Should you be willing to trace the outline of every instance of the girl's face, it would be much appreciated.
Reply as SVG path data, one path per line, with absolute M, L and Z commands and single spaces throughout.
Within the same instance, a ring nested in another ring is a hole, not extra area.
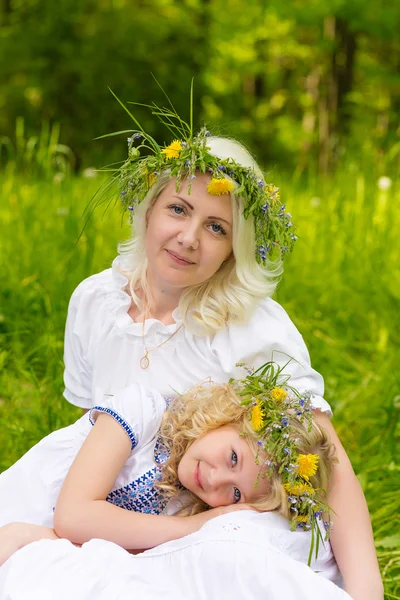
M 237 430 L 229 426 L 224 426 L 210 432 L 199 438 L 190 446 L 178 465 L 178 477 L 181 484 L 211 507 L 217 507 L 242 502 L 249 503 L 254 502 L 261 496 L 267 496 L 269 489 L 269 482 L 260 476 L 257 488 L 254 487 L 261 466 L 256 464 L 254 455 L 247 443 L 245 437 L 241 437 Z
M 213 276 L 225 260 L 229 258 L 232 252 L 232 212 L 230 195 L 212 196 L 206 190 L 211 177 L 207 174 L 199 174 L 193 181 L 190 196 L 188 192 L 188 181 L 183 182 L 179 191 L 175 189 L 175 179 L 172 179 L 160 194 L 155 204 L 147 216 L 146 250 L 151 278 L 165 289 L 181 289 L 201 283 Z

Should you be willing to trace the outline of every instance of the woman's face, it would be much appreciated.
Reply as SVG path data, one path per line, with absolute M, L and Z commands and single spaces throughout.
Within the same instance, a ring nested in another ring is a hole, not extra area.
M 212 196 L 206 190 L 211 177 L 207 174 L 199 174 L 193 181 L 190 196 L 188 192 L 188 181 L 183 182 L 177 193 L 175 179 L 172 179 L 160 194 L 153 207 L 147 216 L 146 251 L 151 277 L 165 288 L 183 289 L 204 282 L 215 274 L 225 260 L 229 258 L 232 252 L 232 212 L 230 195 Z
M 270 488 L 269 480 L 260 476 L 257 488 L 255 484 L 261 466 L 256 464 L 254 455 L 244 437 L 235 429 L 229 426 L 223 426 L 208 433 L 194 441 L 182 458 L 178 466 L 178 477 L 181 484 L 211 507 L 229 505 L 240 502 L 250 503 L 267 495 Z

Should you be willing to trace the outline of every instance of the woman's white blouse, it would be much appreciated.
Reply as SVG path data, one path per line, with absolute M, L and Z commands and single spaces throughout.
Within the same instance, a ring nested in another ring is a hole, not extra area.
M 202 337 L 192 334 L 184 327 L 173 337 L 162 346 L 149 353 L 150 366 L 145 370 L 140 367 L 140 360 L 145 352 L 142 336 L 143 325 L 133 321 L 129 315 L 130 297 L 124 290 L 128 280 L 119 270 L 120 259 L 116 258 L 112 267 L 83 281 L 75 290 L 70 301 L 66 326 L 64 359 L 65 363 L 65 398 L 74 405 L 84 408 L 90 408 L 94 397 L 100 394 L 115 394 L 126 386 L 136 382 L 154 389 L 167 396 L 183 392 L 193 385 L 211 379 L 215 384 L 227 382 L 233 376 L 243 376 L 244 372 L 236 366 L 239 361 L 256 368 L 271 360 L 282 365 L 290 361 L 285 370 L 291 377 L 290 384 L 301 392 L 308 390 L 313 393 L 313 406 L 331 414 L 329 405 L 323 398 L 324 386 L 322 376 L 311 367 L 309 355 L 302 337 L 282 307 L 270 298 L 261 301 L 247 325 L 227 325 L 214 335 Z M 182 324 L 177 308 L 173 313 L 175 324 L 166 325 L 155 319 L 146 319 L 144 332 L 147 350 L 155 348 L 168 338 Z

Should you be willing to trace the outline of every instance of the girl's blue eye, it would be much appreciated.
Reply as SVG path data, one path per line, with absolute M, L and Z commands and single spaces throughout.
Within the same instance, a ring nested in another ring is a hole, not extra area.
M 240 501 L 241 497 L 241 493 L 239 489 L 235 487 L 234 490 L 234 502 L 237 503 Z
M 231 457 L 232 465 L 235 466 L 236 466 L 236 465 L 238 461 L 237 455 L 235 451 L 232 451 Z

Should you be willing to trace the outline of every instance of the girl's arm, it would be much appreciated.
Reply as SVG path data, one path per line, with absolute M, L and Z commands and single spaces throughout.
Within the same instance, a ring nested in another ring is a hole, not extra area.
M 126 549 L 147 549 L 168 541 L 182 537 L 197 530 L 209 519 L 232 510 L 249 508 L 244 504 L 217 508 L 197 515 L 186 517 L 162 516 L 138 513 L 118 507 L 105 501 L 118 475 L 131 453 L 131 441 L 121 426 L 110 416 L 104 413 L 99 416 L 71 466 L 60 493 L 55 510 L 54 519 L 54 527 L 57 535 L 78 544 L 82 544 L 93 538 L 100 538 L 114 542 Z
M 336 454 L 339 462 L 334 469 L 328 498 L 328 502 L 333 511 L 332 517 L 333 527 L 330 540 L 337 563 L 344 579 L 345 589 L 354 600 L 383 600 L 384 592 L 374 545 L 373 534 L 366 501 L 360 485 L 347 455 L 340 441 L 328 416 L 320 411 L 314 411 L 316 421 L 327 431 L 336 450 Z

